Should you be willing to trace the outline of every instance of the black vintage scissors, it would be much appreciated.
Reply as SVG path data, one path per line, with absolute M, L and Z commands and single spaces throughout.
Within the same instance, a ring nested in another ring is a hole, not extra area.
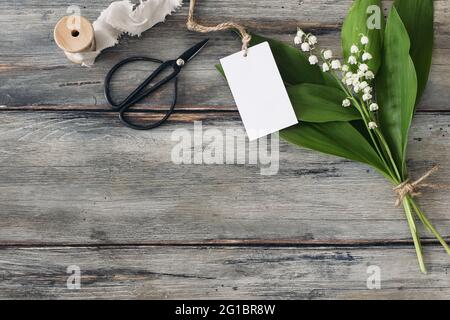
M 123 60 L 113 67 L 107 75 L 105 81 L 105 96 L 108 102 L 115 110 L 119 112 L 119 118 L 124 125 L 135 130 L 149 130 L 159 127 L 167 121 L 173 113 L 177 102 L 177 77 L 184 65 L 196 56 L 205 46 L 209 39 L 207 39 L 192 47 L 175 60 L 171 60 L 164 62 L 157 59 L 146 57 L 133 57 Z M 134 124 L 125 117 L 125 113 L 133 106 L 145 98 L 156 92 L 160 88 L 171 81 L 174 81 L 174 95 L 172 103 L 169 109 L 162 119 L 154 123 L 145 125 Z M 112 100 L 110 83 L 113 76 L 120 68 L 129 63 L 139 61 L 147 61 L 161 64 L 158 68 L 122 102 L 118 103 Z M 171 73 L 155 84 L 147 88 L 147 87 L 156 77 L 169 68 L 174 69 Z

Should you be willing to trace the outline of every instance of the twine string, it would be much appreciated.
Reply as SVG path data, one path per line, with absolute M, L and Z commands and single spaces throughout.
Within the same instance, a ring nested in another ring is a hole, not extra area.
M 196 2 L 196 0 L 190 0 L 189 15 L 188 14 L 187 28 L 192 31 L 203 33 L 206 33 L 220 31 L 233 29 L 238 31 L 242 39 L 242 49 L 244 52 L 244 56 L 247 56 L 249 44 L 251 40 L 251 36 L 247 33 L 246 29 L 242 26 L 236 23 L 232 22 L 227 22 L 219 24 L 215 26 L 205 26 L 200 24 L 196 22 L 194 18 L 194 14 Z
M 430 184 L 424 183 L 431 175 L 435 173 L 439 170 L 439 166 L 435 166 L 421 177 L 413 182 L 410 178 L 393 189 L 397 196 L 397 199 L 395 205 L 400 206 L 404 199 L 408 196 L 417 197 L 421 195 L 420 189 L 424 188 L 428 188 L 438 190 L 449 189 L 450 185 Z

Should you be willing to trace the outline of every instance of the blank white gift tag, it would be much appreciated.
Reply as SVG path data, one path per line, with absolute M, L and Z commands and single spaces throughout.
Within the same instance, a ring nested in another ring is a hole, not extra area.
M 268 42 L 265 42 L 249 48 L 247 56 L 240 52 L 227 57 L 220 60 L 237 106 L 248 135 L 250 141 L 260 138 L 279 131 L 288 127 L 299 124 L 285 87 Z

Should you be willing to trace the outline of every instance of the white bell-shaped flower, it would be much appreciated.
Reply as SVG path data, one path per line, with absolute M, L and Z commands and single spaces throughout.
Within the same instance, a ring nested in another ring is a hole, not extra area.
M 351 65 L 356 65 L 357 63 L 357 58 L 354 56 L 350 56 L 348 60 L 348 63 Z
M 316 44 L 317 44 L 318 41 L 316 36 L 312 35 L 308 37 L 308 43 L 312 46 Z
M 365 93 L 362 98 L 363 98 L 363 101 L 367 101 L 366 102 L 371 100 L 373 96 L 369 93 Z
M 367 64 L 360 64 L 359 69 L 360 71 L 365 73 L 365 71 L 366 73 L 369 69 Z
M 344 101 L 343 99 L 342 106 L 345 107 L 350 107 L 351 105 L 351 101 L 349 99 L 345 99 Z
M 323 72 L 328 72 L 330 69 L 329 65 L 327 64 L 329 63 L 323 63 L 323 64 L 322 68 Z
M 363 89 L 364 93 L 368 93 L 371 94 L 373 90 L 372 87 L 369 86 Z
M 301 44 L 301 50 L 304 52 L 309 52 L 311 49 L 310 45 L 308 44 L 310 43 L 305 43 L 307 42 Z
M 370 108 L 371 113 L 372 112 L 375 112 L 379 110 L 379 107 L 377 103 L 372 103 L 369 108 Z
M 316 65 L 319 61 L 317 57 L 318 56 L 312 55 L 309 58 L 309 63 L 312 65 Z
M 352 54 L 355 54 L 359 52 L 359 50 L 358 46 L 354 45 L 352 45 L 350 51 Z
M 377 126 L 376 122 L 370 122 L 368 125 L 368 126 L 370 130 L 374 130 L 378 128 L 378 124 Z
M 359 86 L 361 90 L 363 90 L 368 87 L 368 83 L 365 81 L 364 81 L 360 83 Z
M 368 70 L 365 74 L 365 77 L 367 80 L 371 80 L 375 78 L 375 76 L 373 72 L 369 70 L 369 72 Z
M 369 38 L 366 36 L 362 36 L 361 38 L 361 42 L 363 45 L 367 45 L 369 42 Z
M 332 58 L 333 56 L 333 52 L 330 50 L 325 50 L 323 53 L 323 55 L 324 59 L 328 60 Z
M 366 52 L 362 55 L 362 60 L 364 61 L 368 61 L 372 59 L 373 57 L 370 53 Z
M 337 70 L 339 70 L 341 67 L 341 62 L 338 60 L 333 60 L 331 64 L 332 69 Z

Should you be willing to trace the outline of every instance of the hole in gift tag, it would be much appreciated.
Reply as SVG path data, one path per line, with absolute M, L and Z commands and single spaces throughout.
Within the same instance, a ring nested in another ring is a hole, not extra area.
M 77 30 L 75 30 L 71 31 L 71 33 L 72 37 L 76 37 L 75 38 L 79 36 L 80 34 L 81 33 Z

